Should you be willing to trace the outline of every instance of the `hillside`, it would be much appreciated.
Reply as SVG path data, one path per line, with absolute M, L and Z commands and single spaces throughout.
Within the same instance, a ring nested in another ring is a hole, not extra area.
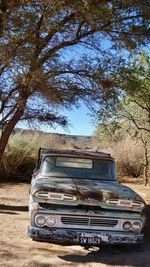
M 93 138 L 92 136 L 76 135 L 63 134 L 55 133 L 50 133 L 42 131 L 34 130 L 30 130 L 18 128 L 15 128 L 13 132 L 13 135 L 20 133 L 20 134 L 25 136 L 30 135 L 28 136 L 33 136 L 37 134 L 42 136 L 43 139 L 43 137 L 47 138 L 51 138 L 56 139 L 54 138 L 61 140 L 62 144 L 69 144 L 71 149 L 81 149 L 92 150 L 93 146 Z

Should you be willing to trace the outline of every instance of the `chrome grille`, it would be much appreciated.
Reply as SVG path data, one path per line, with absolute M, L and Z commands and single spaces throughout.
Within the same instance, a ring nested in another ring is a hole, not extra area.
M 88 226 L 89 224 L 89 219 L 85 217 L 86 218 L 82 217 L 67 217 L 63 216 L 62 218 L 61 216 L 61 221 L 63 224 L 78 225 L 83 225 Z
M 118 221 L 117 220 L 109 219 L 96 219 L 92 218 L 91 220 L 90 218 L 90 225 L 93 226 L 102 226 L 113 227 L 117 225 Z
M 94 218 L 73 216 L 71 217 L 66 216 L 62 216 L 61 218 L 61 222 L 64 224 L 71 225 L 76 225 L 93 226 L 98 226 L 96 227 L 100 226 L 113 227 L 117 225 L 118 221 L 118 220 L 113 219 L 101 218 Z

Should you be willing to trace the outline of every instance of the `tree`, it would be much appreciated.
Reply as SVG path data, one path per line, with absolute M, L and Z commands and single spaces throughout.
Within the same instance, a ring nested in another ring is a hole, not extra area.
M 101 119 L 101 124 L 103 121 L 103 127 L 107 129 L 112 132 L 116 132 L 120 128 L 129 133 L 132 138 L 138 139 L 142 142 L 144 153 L 143 152 L 144 166 L 144 172 L 145 184 L 149 183 L 148 182 L 149 160 L 149 153 L 150 131 L 150 75 L 150 57 L 144 53 L 140 53 L 142 54 L 135 56 L 137 57 L 124 68 L 119 68 L 116 78 L 119 82 L 118 92 L 120 92 L 114 102 L 112 102 L 112 99 L 107 99 L 107 105 L 104 103 L 103 107 L 100 111 L 99 115 Z M 108 101 L 111 101 L 111 105 L 108 105 Z
M 141 44 L 143 45 L 148 41 L 149 35 L 148 18 L 149 20 L 149 4 L 147 0 L 141 1 L 103 1 L 91 0 L 75 1 L 65 0 L 55 1 L 49 0 L 45 1 L 21 0 L 14 1 L 2 0 L 0 2 L 0 97 L 1 101 L 0 112 L 1 116 L 0 120 L 0 124 L 2 131 L 0 142 L 0 161 L 5 150 L 9 138 L 14 128 L 19 121 L 27 120 L 32 121 L 47 122 L 52 126 L 54 122 L 65 126 L 68 120 L 60 114 L 61 108 L 71 108 L 71 106 L 77 104 L 80 99 L 84 101 L 88 106 L 102 97 L 102 89 L 109 87 L 109 82 L 105 77 L 105 71 L 102 64 L 107 62 L 102 60 L 102 56 L 106 56 L 106 51 L 101 46 L 104 38 L 109 45 L 110 51 L 125 49 L 132 49 Z M 79 55 L 73 58 L 71 54 L 74 46 Z M 91 52 L 90 58 L 87 54 L 89 48 Z

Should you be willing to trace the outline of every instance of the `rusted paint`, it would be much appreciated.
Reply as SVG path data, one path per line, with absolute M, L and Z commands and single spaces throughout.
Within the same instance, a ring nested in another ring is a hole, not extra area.
M 84 238 L 81 240 L 86 243 L 89 238 L 93 237 L 98 239 L 100 243 L 116 244 L 134 244 L 143 242 L 143 236 L 140 232 L 132 231 L 128 232 L 123 229 L 124 222 L 138 222 L 144 225 L 144 220 L 142 211 L 143 207 L 133 205 L 125 206 L 124 201 L 122 205 L 112 204 L 108 201 L 119 201 L 116 203 L 121 203 L 120 200 L 127 200 L 129 202 L 136 201 L 145 204 L 144 200 L 136 193 L 128 187 L 118 183 L 117 181 L 112 180 L 84 179 L 65 177 L 58 178 L 51 176 L 42 176 L 39 170 L 42 158 L 48 155 L 56 155 L 87 158 L 94 159 L 102 159 L 114 161 L 111 155 L 103 152 L 98 153 L 94 152 L 70 151 L 40 149 L 37 167 L 38 169 L 34 173 L 31 185 L 30 202 L 29 206 L 30 214 L 30 225 L 28 231 L 29 236 L 34 239 L 42 241 L 67 244 L 81 244 L 80 238 Z M 107 224 L 98 228 L 95 223 L 95 228 L 89 224 L 87 226 L 72 224 L 68 225 L 68 229 L 61 221 L 61 216 L 65 216 L 73 216 L 77 218 L 84 217 L 95 220 L 104 218 L 108 221 L 110 219 L 117 220 L 117 225 L 109 228 Z M 39 214 L 46 217 L 46 221 L 49 216 L 55 217 L 55 227 L 48 226 L 48 223 L 38 228 L 36 220 Z M 49 193 L 66 194 L 74 197 L 70 200 L 61 198 L 59 199 L 51 199 Z M 39 191 L 47 193 L 46 197 L 41 196 L 41 197 L 36 194 Z M 91 244 L 84 244 L 89 246 Z
M 70 206 L 75 206 L 83 204 L 93 205 L 97 205 L 103 208 L 125 210 L 132 210 L 138 211 L 142 208 L 134 207 L 119 207 L 110 205 L 105 202 L 109 199 L 125 199 L 144 202 L 144 201 L 139 195 L 129 188 L 117 182 L 111 181 L 104 182 L 96 180 L 75 179 L 65 178 L 45 178 L 41 178 L 35 179 L 32 184 L 32 188 L 31 192 L 35 202 L 37 201 L 60 204 L 63 202 L 60 200 L 52 200 L 46 199 L 46 200 L 39 198 L 34 197 L 35 193 L 40 190 L 42 191 L 62 193 L 66 193 L 75 195 L 78 199 L 69 203 Z M 67 205 L 68 201 L 64 200 L 63 203 Z
M 133 235 L 129 233 L 123 234 L 119 232 L 106 231 L 100 232 L 102 231 L 93 231 L 95 232 L 90 231 L 86 231 L 86 232 L 79 230 L 58 229 L 41 229 L 34 227 L 29 227 L 28 232 L 29 236 L 35 240 L 39 240 L 56 243 L 71 244 L 81 244 L 80 241 L 81 236 L 83 238 L 89 236 L 93 236 L 101 239 L 101 244 L 132 244 L 143 243 L 144 238 L 143 234 L 139 234 Z

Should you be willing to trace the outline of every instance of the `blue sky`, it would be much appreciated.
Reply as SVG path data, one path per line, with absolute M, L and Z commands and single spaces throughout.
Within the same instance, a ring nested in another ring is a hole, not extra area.
M 67 111 L 62 113 L 62 115 L 64 115 L 68 117 L 69 123 L 68 131 L 59 126 L 54 129 L 55 128 L 46 127 L 46 126 L 40 129 L 43 130 L 47 132 L 56 133 L 66 134 L 75 135 L 92 135 L 94 131 L 95 127 L 91 117 L 90 117 L 88 108 L 83 104 L 82 104 L 80 108 L 73 108 L 73 110 L 71 111 Z
M 64 134 L 71 135 L 90 136 L 94 134 L 96 123 L 94 125 L 94 120 L 92 116 L 91 117 L 90 112 L 86 105 L 82 102 L 81 101 L 79 109 L 74 107 L 71 111 L 65 110 L 61 111 L 63 110 L 59 110 L 59 115 L 66 116 L 68 120 L 68 125 L 67 129 L 63 128 L 64 127 L 54 125 L 54 127 L 51 127 L 47 125 L 31 124 L 29 127 L 28 123 L 24 122 L 19 122 L 17 125 L 17 127 L 24 129 L 31 129 L 40 130 L 45 132 L 54 133 Z

